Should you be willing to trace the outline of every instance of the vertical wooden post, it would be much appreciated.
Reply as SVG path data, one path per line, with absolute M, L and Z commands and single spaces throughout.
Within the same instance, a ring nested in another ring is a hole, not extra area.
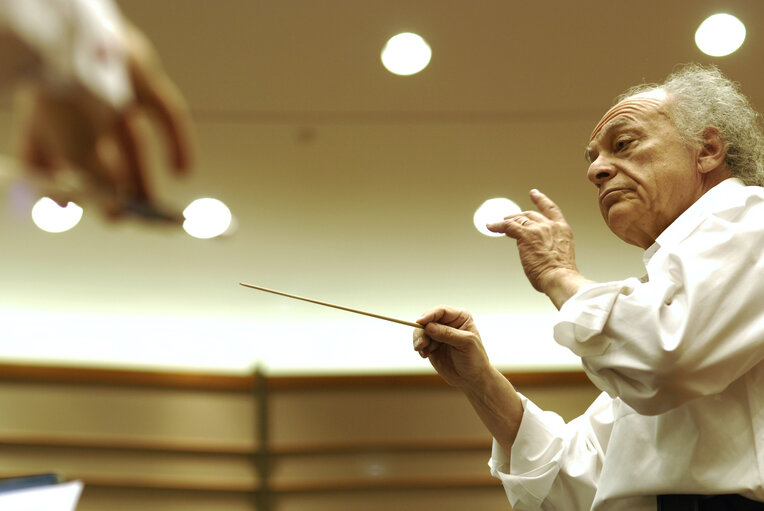
M 269 424 L 268 381 L 262 367 L 258 365 L 255 370 L 253 388 L 256 415 L 255 422 L 257 446 L 254 462 L 260 479 L 260 483 L 254 497 L 256 511 L 271 511 L 271 495 L 269 483 L 270 473 L 269 430 Z

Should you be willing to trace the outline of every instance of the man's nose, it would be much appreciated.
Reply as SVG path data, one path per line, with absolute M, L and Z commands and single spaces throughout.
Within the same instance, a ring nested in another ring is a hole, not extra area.
M 612 178 L 617 172 L 616 168 L 612 161 L 600 154 L 589 166 L 587 174 L 588 179 L 594 184 L 598 186 L 604 182 Z

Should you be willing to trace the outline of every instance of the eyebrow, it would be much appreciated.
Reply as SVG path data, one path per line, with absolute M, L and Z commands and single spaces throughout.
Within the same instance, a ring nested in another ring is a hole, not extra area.
M 624 117 L 617 117 L 604 124 L 596 133 L 596 137 L 601 138 L 606 138 L 612 131 L 622 127 L 625 125 L 631 124 L 631 120 Z M 592 163 L 592 154 L 593 150 L 591 144 L 586 145 L 584 157 L 590 163 Z

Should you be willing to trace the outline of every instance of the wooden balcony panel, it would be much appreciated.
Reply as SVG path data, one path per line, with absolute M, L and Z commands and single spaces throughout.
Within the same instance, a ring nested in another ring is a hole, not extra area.
M 56 433 L 38 434 L 31 434 L 23 432 L 0 433 L 0 449 L 4 446 L 16 446 L 114 450 L 158 452 L 200 454 L 213 454 L 250 456 L 257 452 L 252 442 L 236 442 L 167 438 L 148 438 L 122 437 L 111 435 L 64 435 Z
M 427 439 L 385 439 L 370 441 L 341 440 L 332 442 L 313 442 L 289 444 L 284 444 L 268 449 L 269 455 L 278 456 L 334 454 L 368 452 L 416 452 L 424 454 L 433 451 L 483 451 L 491 448 L 492 438 L 484 431 L 480 436 L 459 438 L 460 439 L 443 439 L 435 437 Z
M 236 375 L 194 372 L 158 371 L 129 369 L 78 367 L 24 364 L 0 364 L 0 383 L 20 382 L 73 383 L 98 385 L 229 391 L 251 393 L 259 381 L 258 375 Z M 447 385 L 433 372 L 422 373 L 279 376 L 264 375 L 270 388 L 276 390 L 303 389 L 397 387 L 441 387 Z M 504 373 L 516 386 L 564 385 L 589 381 L 585 374 L 578 370 L 563 371 L 509 371 Z
M 485 434 L 485 429 L 463 395 L 447 387 L 405 388 L 380 388 L 331 388 L 308 391 L 293 390 L 287 391 L 272 391 L 269 398 L 269 418 L 271 446 L 275 449 L 294 444 L 318 443 L 414 441 L 426 441 L 434 436 L 446 441 L 477 437 Z
M 136 442 L 171 441 L 210 443 L 227 443 L 253 446 L 256 438 L 254 434 L 257 411 L 253 404 L 254 398 L 251 394 L 236 392 L 231 393 L 194 389 L 176 389 L 137 387 L 98 386 L 63 383 L 52 385 L 42 382 L 27 382 L 0 383 L 0 410 L 9 411 L 0 415 L 0 437 L 14 435 L 44 436 L 48 435 L 110 437 Z
M 325 488 L 377 488 L 381 487 L 404 488 L 440 486 L 445 480 L 450 485 L 468 486 L 494 484 L 495 480 L 491 478 L 487 464 L 490 454 L 490 448 L 479 450 L 449 451 L 436 451 L 422 452 L 417 450 L 388 452 L 380 451 L 367 451 L 340 453 L 280 456 L 274 458 L 270 466 L 269 483 L 270 487 L 282 490 L 298 488 L 308 489 Z
M 69 384 L 89 384 L 101 386 L 120 386 L 177 389 L 188 389 L 230 391 L 248 393 L 252 392 L 255 380 L 252 375 L 231 375 L 190 372 L 180 372 L 106 368 L 72 367 L 45 365 L 0 364 L 0 383 L 19 382 L 39 382 Z
M 259 486 L 259 478 L 251 456 L 225 454 L 191 453 L 160 451 L 134 451 L 68 447 L 35 447 L 26 445 L 12 446 L 0 446 L 0 473 L 9 476 L 53 471 L 69 479 L 82 479 L 87 484 L 184 489 L 203 489 L 219 491 L 250 491 Z
M 125 485 L 91 484 L 86 483 L 85 487 L 76 511 L 135 511 L 139 510 L 176 511 L 257 511 L 254 502 L 253 495 L 248 492 L 219 490 L 214 491 L 187 489 L 145 488 Z
M 334 491 L 326 489 L 313 491 L 283 492 L 274 495 L 272 511 L 325 511 L 348 510 L 379 511 L 404 510 L 431 511 L 458 511 L 473 510 L 512 511 L 502 487 L 496 481 L 494 485 L 462 485 L 458 483 L 448 486 L 455 481 L 444 480 L 442 486 L 403 488 L 388 487 L 382 488 L 359 488 Z

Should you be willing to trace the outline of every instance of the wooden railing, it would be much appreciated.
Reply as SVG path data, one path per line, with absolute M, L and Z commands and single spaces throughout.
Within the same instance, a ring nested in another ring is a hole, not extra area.
M 86 488 L 78 511 L 110 509 L 118 498 L 122 509 L 242 510 L 403 509 L 510 509 L 499 483 L 489 476 L 487 465 L 492 440 L 460 393 L 446 386 L 436 374 L 313 376 L 222 375 L 195 373 L 8 365 L 0 365 L 0 476 L 53 470 L 85 482 Z M 530 372 L 506 375 L 522 392 L 567 408 L 569 417 L 579 414 L 597 392 L 581 372 Z

